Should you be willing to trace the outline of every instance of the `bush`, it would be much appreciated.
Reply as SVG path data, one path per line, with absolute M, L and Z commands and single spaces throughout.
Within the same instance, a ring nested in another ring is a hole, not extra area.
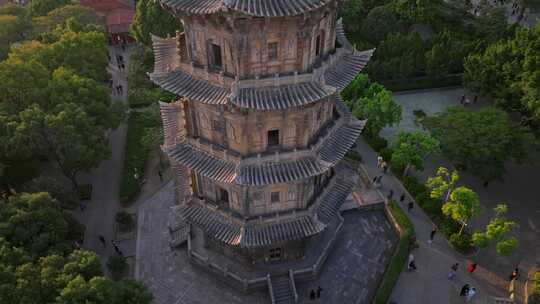
M 120 187 L 120 198 L 121 202 L 125 203 L 132 200 L 138 195 L 143 177 L 145 164 L 153 147 L 151 141 L 145 140 L 149 135 L 161 127 L 161 120 L 157 111 L 132 112 L 128 121 L 128 129 L 126 147 L 124 162 L 123 174 Z M 134 177 L 138 174 L 138 180 Z
M 388 143 L 387 140 L 377 135 L 378 136 L 364 136 L 364 137 L 366 141 L 375 151 L 379 152 L 384 149 L 388 147 Z
M 405 266 L 409 252 L 409 240 L 414 234 L 414 228 L 408 217 L 398 205 L 395 201 L 391 201 L 389 210 L 402 230 L 397 248 L 389 263 L 379 286 L 376 293 L 374 302 L 377 304 L 386 304 L 403 268 Z
M 346 153 L 345 158 L 356 162 L 362 162 L 362 157 L 358 152 L 351 150 Z
M 450 236 L 449 240 L 453 247 L 459 251 L 463 253 L 465 252 L 469 252 L 471 249 L 471 238 L 470 234 L 464 232 L 461 234 L 455 233 Z
M 112 276 L 114 280 L 118 280 L 121 279 L 128 266 L 125 258 L 121 256 L 115 255 L 114 255 L 110 257 L 109 258 L 106 265 Z
M 78 192 L 79 199 L 83 201 L 85 200 L 89 200 L 91 199 L 92 189 L 92 185 L 90 184 L 83 184 L 85 185 L 80 185 L 77 190 Z
M 531 289 L 528 301 L 529 304 L 540 304 L 540 271 L 539 271 L 535 273 L 531 282 Z

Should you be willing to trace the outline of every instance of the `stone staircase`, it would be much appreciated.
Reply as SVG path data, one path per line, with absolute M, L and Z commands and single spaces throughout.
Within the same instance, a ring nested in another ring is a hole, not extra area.
M 273 304 L 290 304 L 294 303 L 294 295 L 292 290 L 291 285 L 290 279 L 288 275 L 283 275 L 279 276 L 271 277 L 271 285 L 273 293 Z

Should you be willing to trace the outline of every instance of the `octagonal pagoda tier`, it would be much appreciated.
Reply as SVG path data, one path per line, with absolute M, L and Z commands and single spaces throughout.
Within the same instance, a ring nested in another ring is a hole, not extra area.
M 374 51 L 357 52 L 346 39 L 341 22 L 336 20 L 337 0 L 269 1 L 239 0 L 162 0 L 162 5 L 182 21 L 185 31 L 168 38 L 152 37 L 155 60 L 154 71 L 148 75 L 159 86 L 179 96 L 177 100 L 170 103 L 160 103 L 165 139 L 163 150 L 169 155 L 176 178 L 178 206 L 173 210 L 179 217 L 203 233 L 208 245 L 221 252 L 254 262 L 268 259 L 268 250 L 283 252 L 286 258 L 301 257 L 306 244 L 312 236 L 322 233 L 335 216 L 354 184 L 354 179 L 336 170 L 336 166 L 358 138 L 365 123 L 354 118 L 338 96 L 365 66 Z

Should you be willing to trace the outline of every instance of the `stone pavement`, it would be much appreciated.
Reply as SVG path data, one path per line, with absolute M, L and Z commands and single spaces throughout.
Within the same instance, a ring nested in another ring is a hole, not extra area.
M 410 212 L 410 218 L 415 228 L 420 247 L 414 250 L 418 271 L 413 272 L 405 271 L 401 274 L 390 299 L 399 304 L 430 304 L 434 303 L 441 304 L 460 303 L 461 298 L 455 296 L 459 286 L 466 282 L 477 288 L 479 294 L 472 303 L 482 303 L 486 300 L 488 287 L 475 278 L 482 275 L 483 270 L 478 268 L 472 277 L 465 273 L 466 259 L 455 252 L 442 236 L 436 236 L 433 244 L 428 244 L 429 235 L 433 224 L 424 212 L 417 206 Z M 371 176 L 380 175 L 380 171 L 377 167 L 377 155 L 365 141 L 361 138 L 355 148 L 362 156 L 366 168 Z M 400 182 L 389 173 L 383 177 L 381 190 L 385 195 L 393 188 L 395 197 L 401 195 L 403 188 Z M 447 279 L 451 264 L 456 262 L 460 262 L 460 266 L 457 277 L 454 282 Z M 412 199 L 408 197 L 406 201 Z
M 169 209 L 174 203 L 173 183 L 171 181 L 139 206 L 137 249 L 135 277 L 145 283 L 153 293 L 157 304 L 226 303 L 269 303 L 269 295 L 265 292 L 245 294 L 222 282 L 219 277 L 210 274 L 205 270 L 191 264 L 188 259 L 186 249 L 171 250 L 169 246 L 169 230 L 167 226 L 167 220 L 171 213 Z M 366 303 L 374 294 L 397 239 L 383 212 L 379 210 L 372 211 L 347 211 L 344 215 L 345 223 L 341 234 L 331 252 L 318 279 L 313 281 L 297 284 L 301 304 L 309 302 L 309 291 L 320 285 L 324 290 L 320 303 Z
M 487 268 L 483 280 L 490 282 L 490 291 L 495 294 L 506 295 L 505 290 L 509 287 L 506 278 L 517 265 L 523 273 L 527 273 L 527 269 L 540 262 L 540 208 L 538 204 L 538 197 L 540 197 L 540 189 L 537 182 L 540 178 L 540 153 L 536 151 L 531 151 L 536 161 L 532 164 L 515 164 L 510 162 L 506 166 L 507 171 L 503 181 L 492 182 L 488 187 L 483 187 L 483 182 L 477 178 L 465 172 L 460 172 L 460 184 L 470 187 L 478 193 L 482 203 L 487 211 L 470 223 L 472 229 L 485 225 L 492 214 L 492 209 L 497 204 L 503 202 L 507 203 L 509 207 L 508 217 L 516 221 L 519 225 L 516 234 L 519 241 L 519 245 L 515 252 L 508 257 L 499 257 L 494 250 L 481 250 L 476 257 L 480 265 Z M 442 110 L 448 106 L 459 105 L 459 100 L 462 94 L 469 96 L 474 96 L 460 88 L 440 89 L 417 91 L 393 94 L 395 101 L 403 107 L 403 122 L 398 126 L 384 129 L 381 133 L 385 138 L 391 140 L 398 130 L 411 131 L 419 127 L 414 124 L 413 111 L 420 109 L 430 115 Z M 422 181 L 435 174 L 437 168 L 441 166 L 452 168 L 452 164 L 442 156 L 431 156 L 426 160 L 424 171 L 414 173 Z M 478 104 L 469 106 L 474 110 L 490 104 L 485 98 L 480 98 Z M 517 296 L 521 296 L 525 275 L 517 281 Z
M 80 184 L 89 183 L 93 184 L 92 200 L 86 203 L 86 207 L 83 212 L 79 209 L 75 210 L 74 215 L 80 222 L 86 226 L 85 238 L 83 248 L 94 251 L 99 255 L 103 264 L 107 261 L 108 257 L 116 254 L 111 243 L 114 238 L 114 218 L 116 214 L 122 208 L 119 201 L 119 187 L 122 173 L 127 127 L 124 122 L 115 130 L 110 131 L 109 136 L 109 143 L 111 151 L 111 157 L 107 160 L 103 161 L 100 166 L 88 174 L 81 174 L 80 179 Z M 113 47 L 109 46 L 108 49 L 112 59 L 110 64 L 108 70 L 112 77 L 114 83 L 113 90 L 116 85 L 121 84 L 124 88 L 124 95 L 111 94 L 112 101 L 125 103 L 127 99 L 127 86 L 126 75 L 127 71 L 119 71 L 117 67 L 115 58 L 116 54 L 122 54 L 127 68 L 129 57 L 129 47 L 124 51 L 119 47 Z M 135 242 L 132 240 L 118 242 L 119 247 L 125 255 L 133 255 Z M 104 236 L 107 241 L 107 245 L 104 249 L 99 240 L 99 235 Z

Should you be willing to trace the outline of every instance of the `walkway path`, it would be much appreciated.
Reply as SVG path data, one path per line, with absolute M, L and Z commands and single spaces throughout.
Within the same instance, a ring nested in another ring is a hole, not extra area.
M 403 271 L 393 292 L 390 300 L 400 304 L 428 304 L 435 303 L 440 304 L 461 303 L 462 299 L 457 294 L 459 289 L 464 283 L 468 283 L 477 288 L 479 292 L 474 303 L 485 303 L 487 292 L 492 293 L 488 286 L 484 285 L 478 278 L 482 276 L 483 270 L 478 268 L 473 277 L 465 273 L 466 259 L 455 252 L 441 236 L 436 236 L 433 244 L 428 244 L 429 235 L 433 225 L 427 215 L 417 205 L 410 213 L 410 218 L 415 228 L 420 247 L 413 252 L 417 261 L 418 271 L 413 272 Z M 377 153 L 361 138 L 355 148 L 362 156 L 366 168 L 371 176 L 382 174 L 377 167 Z M 383 177 L 381 191 L 387 195 L 392 188 L 395 196 L 400 196 L 404 191 L 401 183 L 389 173 Z M 451 265 L 456 262 L 460 263 L 458 274 L 455 280 L 451 281 L 447 278 Z M 412 199 L 408 197 L 406 201 Z
M 83 247 L 96 252 L 100 257 L 103 264 L 107 261 L 108 257 L 116 254 L 110 240 L 114 239 L 114 218 L 116 214 L 122 208 L 119 201 L 119 187 L 122 173 L 127 129 L 127 125 L 123 122 L 116 130 L 112 130 L 109 135 L 109 143 L 111 151 L 111 157 L 102 162 L 100 166 L 89 174 L 81 175 L 80 182 L 93 184 L 92 200 L 87 203 L 84 211 L 77 209 L 74 216 L 86 227 L 85 238 Z M 124 94 L 120 95 L 116 94 L 110 94 L 114 102 L 120 102 L 125 103 L 127 100 L 127 89 L 126 70 L 119 71 L 116 62 L 116 54 L 122 54 L 127 69 L 129 57 L 129 48 L 124 51 L 119 47 L 108 47 L 109 53 L 111 57 L 111 63 L 108 68 L 113 80 L 113 91 L 118 84 L 123 86 Z M 130 251 L 135 251 L 125 247 L 128 245 L 119 241 L 118 245 L 125 254 Z M 104 236 L 107 241 L 107 245 L 104 249 L 99 240 L 100 235 Z

